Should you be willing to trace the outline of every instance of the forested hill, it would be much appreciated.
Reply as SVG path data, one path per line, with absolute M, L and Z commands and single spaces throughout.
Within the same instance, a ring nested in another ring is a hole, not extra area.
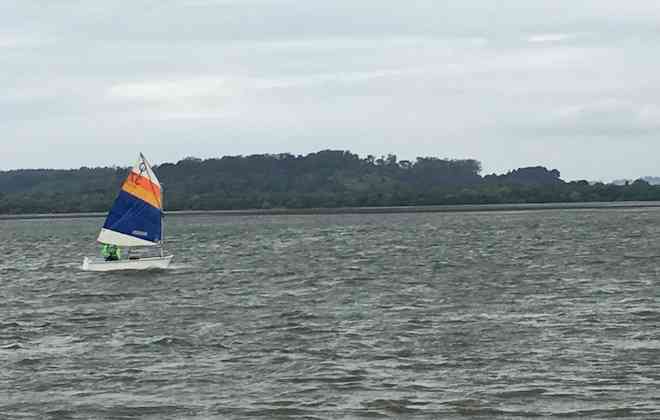
M 394 155 L 378 158 L 371 156 L 363 158 L 349 152 L 328 150 L 301 156 L 288 154 L 237 156 L 209 159 L 186 158 L 176 163 L 165 163 L 154 168 L 165 187 L 167 210 L 247 209 L 264 208 L 303 208 L 503 203 L 642 200 L 660 200 L 660 187 L 654 187 L 643 181 L 621 186 L 599 184 L 591 185 L 584 181 L 566 183 L 560 179 L 560 172 L 540 167 L 521 168 L 505 174 L 481 176 L 481 163 L 475 160 L 449 160 L 430 157 L 418 158 L 414 161 L 398 160 Z M 0 172 L 0 214 L 22 213 L 77 212 L 106 211 L 112 203 L 127 172 L 128 168 L 82 168 L 75 170 L 17 170 Z

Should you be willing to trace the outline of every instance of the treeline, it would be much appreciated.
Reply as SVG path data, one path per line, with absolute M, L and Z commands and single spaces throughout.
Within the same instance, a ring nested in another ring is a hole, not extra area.
M 165 200 L 167 210 L 200 210 L 225 209 L 315 208 L 460 204 L 534 203 L 599 201 L 660 200 L 660 188 L 640 180 L 627 185 L 591 184 L 585 181 L 565 182 L 561 180 L 559 171 L 538 167 L 521 168 L 505 174 L 481 176 L 481 163 L 473 159 L 455 160 L 421 157 L 413 161 L 399 160 L 393 155 L 362 158 L 350 152 L 326 150 L 304 156 L 288 154 L 237 156 L 203 160 L 190 157 L 175 163 L 166 163 L 154 168 L 165 187 Z M 0 213 L 9 214 L 27 213 L 102 212 L 109 208 L 127 172 L 127 168 L 82 168 L 75 170 L 20 170 L 0 172 Z

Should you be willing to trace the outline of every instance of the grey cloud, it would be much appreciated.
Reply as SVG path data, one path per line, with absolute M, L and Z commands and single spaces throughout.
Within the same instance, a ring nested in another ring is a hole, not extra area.
M 660 8 L 655 2 L 623 2 L 613 0 L 553 1 L 510 0 L 505 2 L 466 0 L 377 1 L 217 0 L 81 2 L 6 2 L 0 4 L 0 104 L 3 152 L 0 167 L 105 165 L 131 162 L 135 149 L 151 150 L 151 161 L 175 160 L 187 155 L 209 156 L 284 151 L 304 153 L 322 148 L 344 148 L 360 153 L 396 153 L 403 158 L 430 155 L 481 158 L 488 173 L 530 164 L 546 164 L 560 168 L 567 178 L 617 178 L 653 174 L 654 157 L 660 150 L 654 136 L 658 123 L 658 52 Z M 587 163 L 595 148 L 602 157 L 603 165 Z

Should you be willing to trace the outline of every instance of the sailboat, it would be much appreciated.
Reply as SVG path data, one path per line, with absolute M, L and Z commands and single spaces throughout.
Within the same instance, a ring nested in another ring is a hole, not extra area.
M 88 271 L 141 270 L 152 269 L 166 269 L 174 256 L 165 254 L 163 247 L 163 198 L 162 187 L 149 163 L 144 156 L 140 153 L 138 162 L 131 170 L 122 185 L 121 189 L 110 210 L 100 232 L 97 241 L 101 243 L 127 249 L 127 258 L 110 261 L 97 257 L 85 257 L 83 262 L 82 269 Z M 157 247 L 160 255 L 143 257 L 131 256 L 131 249 L 143 247 Z

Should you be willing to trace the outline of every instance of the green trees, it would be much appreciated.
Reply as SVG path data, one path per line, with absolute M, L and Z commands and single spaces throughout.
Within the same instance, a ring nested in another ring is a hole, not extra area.
M 641 181 L 622 186 L 589 183 L 585 181 L 563 182 L 558 171 L 539 167 L 520 168 L 501 175 L 481 176 L 481 163 L 473 159 L 455 160 L 432 157 L 419 157 L 414 161 L 399 161 L 395 155 L 361 157 L 348 151 L 323 150 L 303 156 L 285 153 L 242 156 L 227 156 L 216 159 L 186 158 L 176 163 L 165 163 L 155 168 L 166 189 L 166 206 L 168 210 L 303 208 L 508 203 L 644 200 L 660 200 L 660 188 Z M 103 212 L 109 208 L 127 172 L 127 168 L 81 168 L 77 170 L 24 170 L 0 172 L 0 213 Z

